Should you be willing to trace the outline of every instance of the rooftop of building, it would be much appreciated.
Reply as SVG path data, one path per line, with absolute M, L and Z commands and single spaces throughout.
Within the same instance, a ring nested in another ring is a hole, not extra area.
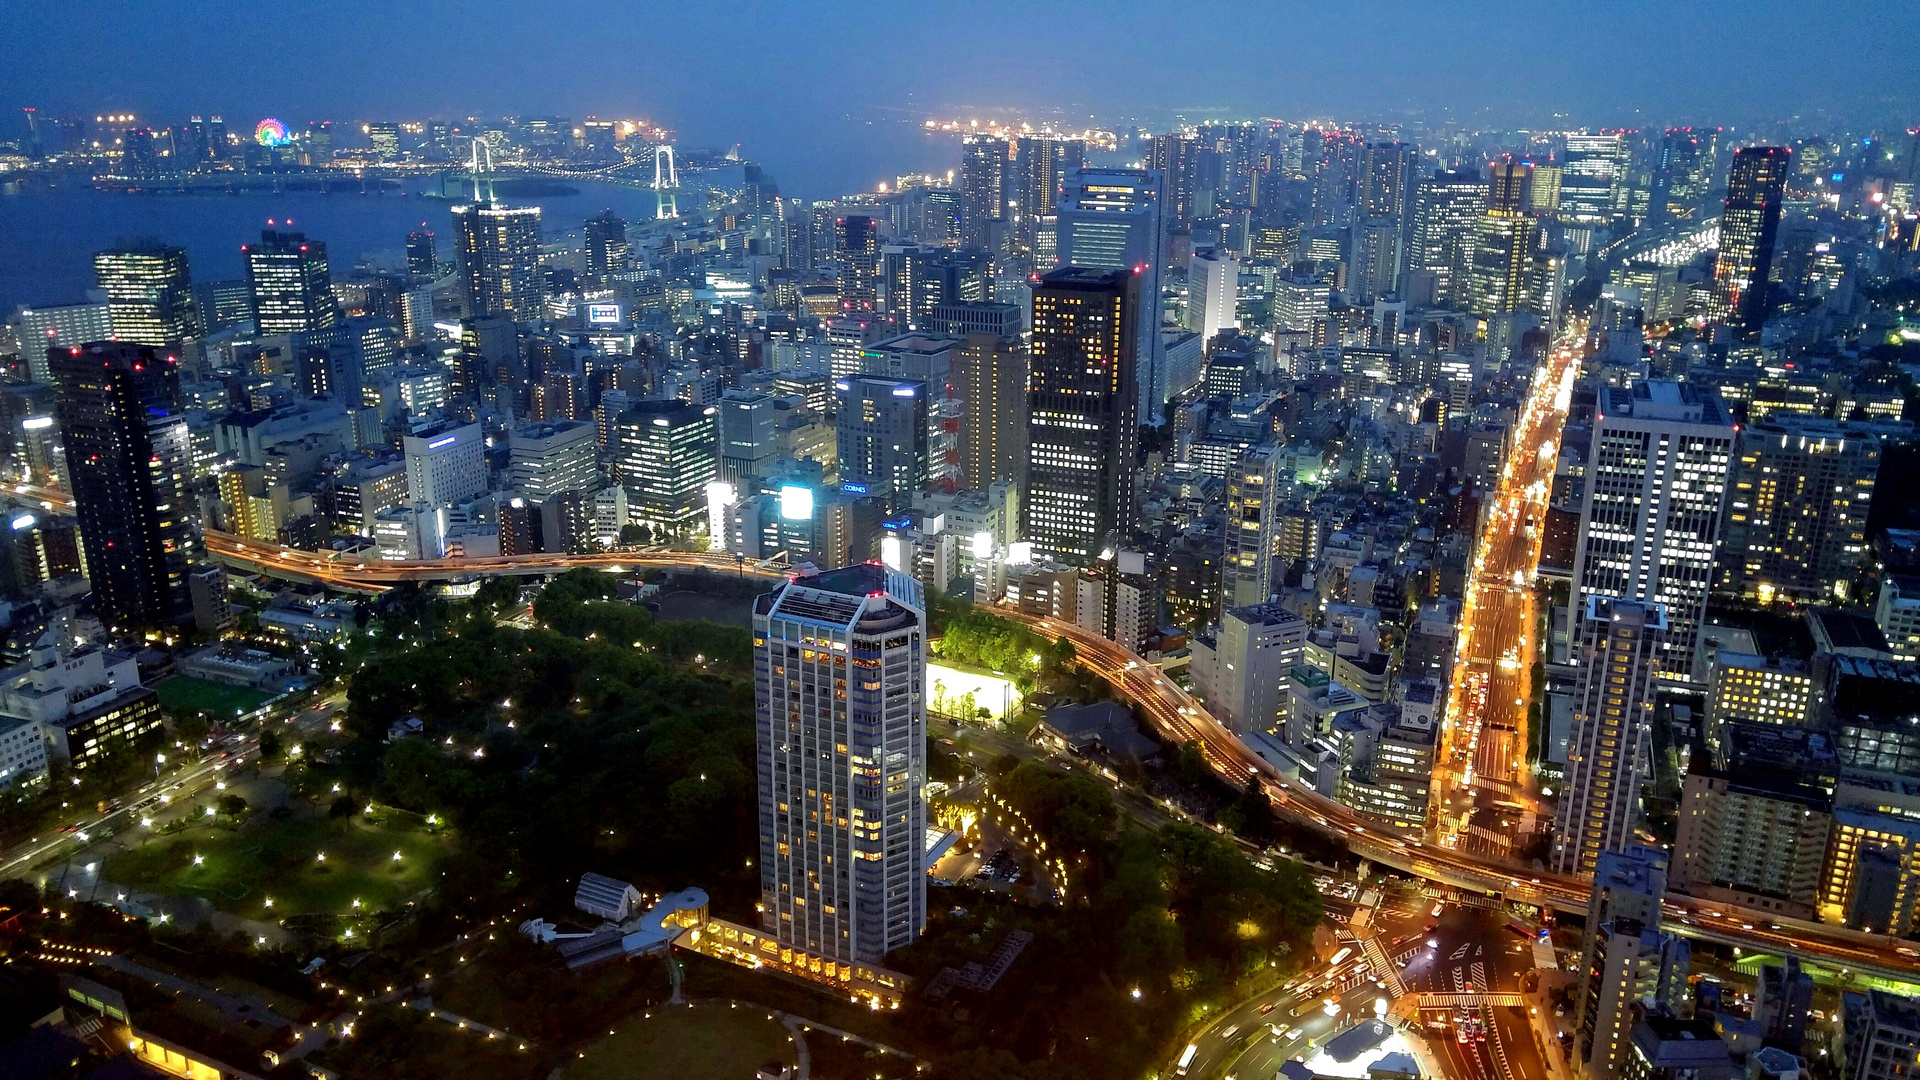
M 906 352 L 931 355 L 950 350 L 964 344 L 966 339 L 950 335 L 919 332 L 913 332 L 884 339 L 867 346 L 868 351 L 879 351 Z
M 584 429 L 591 430 L 594 426 L 588 421 L 562 419 L 533 423 L 514 429 L 511 439 L 531 441 L 547 440 L 559 435 Z
M 1123 281 L 1129 276 L 1126 270 L 1108 270 L 1074 266 L 1062 266 L 1046 274 L 1042 279 L 1044 283 L 1051 285 L 1082 286 L 1110 286 L 1117 282 Z
M 1887 653 L 1888 643 L 1883 633 L 1872 619 L 1862 614 L 1829 608 L 1815 607 L 1805 611 L 1805 618 L 1819 652 L 1837 653 L 1847 650 Z
M 1630 388 L 1612 387 L 1601 390 L 1604 415 L 1629 417 L 1647 421 L 1683 422 L 1728 428 L 1732 426 L 1724 405 L 1718 395 L 1689 384 L 1668 380 L 1647 379 L 1636 381 Z
M 1663 877 L 1669 863 L 1666 854 L 1658 849 L 1635 845 L 1627 851 L 1607 851 L 1600 854 L 1594 877 L 1595 886 L 1638 893 L 1654 892 L 1654 874 L 1658 871 Z
M 1229 609 L 1228 614 L 1243 623 L 1268 627 L 1285 626 L 1296 624 L 1304 625 L 1304 619 L 1275 600 L 1259 604 L 1243 606 Z
M 1809 677 L 1810 665 L 1804 661 L 1790 657 L 1764 656 L 1754 653 L 1721 648 L 1715 652 L 1715 664 L 1724 668 L 1768 672 L 1799 677 Z M 1915 582 L 1920 585 L 1920 578 Z
M 1658 1069 L 1711 1069 L 1717 1066 L 1730 1076 L 1731 1062 L 1727 1045 L 1718 1035 L 1711 1020 L 1703 1017 L 1685 1019 L 1650 1013 L 1634 1028 L 1632 1039 L 1637 1053 Z M 1697 1073 L 1701 1080 L 1707 1080 L 1711 1073 Z
M 878 631 L 906 625 L 918 619 L 918 613 L 924 611 L 922 587 L 914 578 L 873 561 L 826 571 L 802 572 L 786 584 L 756 598 L 755 615 L 778 615 L 851 628 L 858 621 L 860 631 Z M 887 603 L 876 609 L 866 601 L 883 598 Z
M 1116 756 L 1145 758 L 1159 752 L 1159 743 L 1141 732 L 1130 710 L 1112 700 L 1091 703 L 1060 705 L 1046 710 L 1041 723 L 1079 751 L 1097 744 Z

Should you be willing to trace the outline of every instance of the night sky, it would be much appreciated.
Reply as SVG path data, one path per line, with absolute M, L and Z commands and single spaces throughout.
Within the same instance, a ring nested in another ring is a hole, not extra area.
M 219 0 L 155 2 L 13 0 L 0 6 L 7 72 L 0 80 L 0 131 L 17 128 L 23 104 L 67 114 L 132 110 L 160 125 L 191 112 L 224 112 L 231 121 L 273 115 L 289 121 L 509 114 L 648 116 L 697 146 L 742 143 L 754 157 L 793 172 L 851 121 L 1023 110 L 1109 126 L 1231 115 L 1446 118 L 1507 124 L 1632 125 L 1674 122 L 1758 123 L 1833 110 L 1886 126 L 1920 121 L 1920 3 L 1751 2 L 1338 3 L 1217 5 L 1119 0 L 1097 3 L 651 3 Z

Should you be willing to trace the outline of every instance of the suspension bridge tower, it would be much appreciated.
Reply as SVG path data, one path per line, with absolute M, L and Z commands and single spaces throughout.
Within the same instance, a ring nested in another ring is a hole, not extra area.
M 662 143 L 655 147 L 653 189 L 656 195 L 658 219 L 670 219 L 678 217 L 676 196 L 678 187 L 678 181 L 671 144 Z
M 491 146 L 482 139 L 476 137 L 471 141 L 469 172 L 473 186 L 473 198 L 475 202 L 483 201 L 482 184 L 486 184 L 487 196 L 490 200 L 492 193 L 492 178 L 495 171 L 495 166 Z

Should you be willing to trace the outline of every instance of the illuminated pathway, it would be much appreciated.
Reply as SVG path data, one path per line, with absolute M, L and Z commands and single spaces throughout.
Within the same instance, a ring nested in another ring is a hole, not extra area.
M 1514 901 L 1585 913 L 1591 889 L 1587 879 L 1533 871 L 1498 854 L 1428 841 L 1423 835 L 1378 825 L 1293 780 L 1247 748 L 1162 671 L 1121 646 L 1071 624 L 1001 608 L 1000 615 L 1028 624 L 1049 638 L 1067 638 L 1075 647 L 1079 662 L 1114 685 L 1116 693 L 1171 742 L 1197 742 L 1211 766 L 1228 783 L 1238 788 L 1256 775 L 1279 817 L 1345 842 L 1356 855 L 1426 879 L 1468 889 L 1497 892 Z M 405 580 L 433 581 L 478 574 L 554 574 L 573 568 L 694 567 L 775 579 L 783 568 L 761 567 L 721 553 L 629 552 L 582 555 L 547 554 L 493 558 L 388 563 L 354 560 L 210 533 L 208 551 L 227 564 L 280 577 L 321 582 L 337 588 L 377 592 Z M 1667 917 L 1676 929 L 1696 937 L 1769 953 L 1792 948 L 1811 959 L 1893 978 L 1920 979 L 1920 952 L 1894 939 L 1823 925 L 1781 919 L 1770 913 L 1690 898 L 1675 898 L 1667 903 Z
M 1506 831 L 1492 826 L 1502 803 L 1517 813 L 1523 807 L 1532 657 L 1537 621 L 1534 587 L 1550 487 L 1578 363 L 1573 347 L 1564 341 L 1536 371 L 1531 389 L 1509 433 L 1508 450 L 1500 478 L 1481 507 L 1480 530 L 1463 602 L 1439 751 L 1433 777 L 1430 823 L 1444 844 L 1507 855 Z M 1478 814 L 1485 825 L 1471 834 L 1467 829 Z

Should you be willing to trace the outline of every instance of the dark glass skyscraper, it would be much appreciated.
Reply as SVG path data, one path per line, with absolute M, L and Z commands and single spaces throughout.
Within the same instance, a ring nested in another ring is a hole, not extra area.
M 583 223 L 584 239 L 585 269 L 588 278 L 595 284 L 605 286 L 611 282 L 613 274 L 626 269 L 628 246 L 626 234 L 627 222 L 608 209 Z
M 1738 336 L 1756 335 L 1772 311 L 1772 293 L 1769 282 L 1786 178 L 1791 167 L 1791 150 L 1786 147 L 1747 147 L 1736 151 L 1729 176 L 1727 196 L 1722 217 L 1719 250 L 1714 272 L 1714 313 Z
M 186 487 L 191 445 L 183 411 L 179 407 L 177 358 L 154 346 L 112 342 L 49 350 L 50 370 L 96 611 L 107 625 L 121 630 L 167 623 L 191 614 L 188 568 L 200 557 L 201 545 Z
M 1009 144 L 1006 139 L 989 135 L 974 135 L 965 139 L 959 181 L 961 200 L 961 241 L 964 246 L 993 249 L 997 230 L 1004 223 L 1009 159 Z
M 1136 367 L 1137 321 L 1141 314 L 1140 275 L 1130 271 L 1061 267 L 1033 286 L 1031 358 L 1028 388 L 1030 455 L 1028 466 L 1029 490 L 1023 502 L 1024 532 L 1037 551 L 1073 565 L 1091 566 L 1110 536 L 1129 527 L 1132 518 L 1133 478 L 1138 441 Z
M 841 289 L 842 309 L 853 312 L 870 312 L 875 309 L 878 290 L 879 264 L 878 229 L 874 218 L 858 215 L 847 215 L 836 219 L 836 248 L 844 267 Z
M 410 274 L 426 278 L 435 276 L 438 268 L 436 239 L 434 232 L 424 229 L 408 233 L 406 244 L 407 269 Z
M 337 319 L 324 243 L 309 240 L 302 232 L 263 230 L 260 243 L 244 246 L 248 285 L 257 332 L 265 335 L 317 330 L 332 326 Z

